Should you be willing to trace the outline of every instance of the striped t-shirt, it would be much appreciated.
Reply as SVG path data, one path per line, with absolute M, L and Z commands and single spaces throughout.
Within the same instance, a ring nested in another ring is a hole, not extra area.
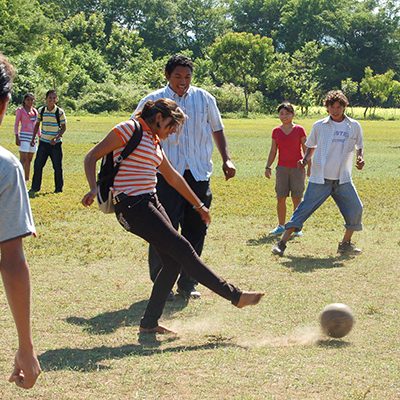
M 42 123 L 42 125 L 40 141 L 50 143 L 55 136 L 59 133 L 59 126 L 57 122 L 56 113 L 56 109 L 59 108 L 60 125 L 66 124 L 66 119 L 64 111 L 60 107 L 56 106 L 50 112 L 45 105 L 38 109 L 38 121 Z M 41 115 L 43 107 L 44 107 L 43 119 L 42 121 Z M 58 143 L 63 140 L 59 137 L 56 142 Z
M 118 172 L 114 180 L 114 184 L 112 188 L 114 196 L 123 193 L 132 196 L 149 193 L 154 193 L 157 182 L 156 174 L 157 168 L 163 160 L 163 154 L 160 146 L 158 137 L 154 138 L 149 128 L 143 119 L 138 119 L 143 129 L 143 136 L 138 146 L 127 158 L 122 161 Z M 135 132 L 135 126 L 133 120 L 120 123 L 111 130 L 118 135 L 122 140 L 125 145 L 113 151 L 114 161 L 120 155 L 129 140 Z

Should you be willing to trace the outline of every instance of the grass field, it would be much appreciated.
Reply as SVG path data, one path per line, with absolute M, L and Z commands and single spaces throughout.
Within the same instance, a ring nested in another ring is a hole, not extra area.
M 265 291 L 266 295 L 260 306 L 239 310 L 201 286 L 202 300 L 186 303 L 178 298 L 167 306 L 163 319 L 164 325 L 178 330 L 180 336 L 173 341 L 161 337 L 144 341 L 138 339 L 138 324 L 151 289 L 147 267 L 147 247 L 144 242 L 124 231 L 112 216 L 102 214 L 94 207 L 86 209 L 80 205 L 80 199 L 87 189 L 82 168 L 83 155 L 122 117 L 70 117 L 64 143 L 65 190 L 63 194 L 54 194 L 51 164 L 46 165 L 42 193 L 31 201 L 39 237 L 25 240 L 26 252 L 31 266 L 33 286 L 33 331 L 43 373 L 32 391 L 22 391 L 7 383 L 16 344 L 14 327 L 3 292 L 0 297 L 0 372 L 0 400 L 39 399 L 47 400 L 86 399 L 269 400 L 305 399 L 310 400 L 400 400 L 400 314 L 400 229 L 398 200 L 400 183 L 400 125 L 398 121 L 364 121 L 366 167 L 362 171 L 354 170 L 354 180 L 364 205 L 364 231 L 354 235 L 355 242 L 365 251 L 357 258 L 341 258 L 335 253 L 343 232 L 342 217 L 330 199 L 306 223 L 303 238 L 290 241 L 284 258 L 276 258 L 270 251 L 274 241 L 265 234 L 276 225 L 274 181 L 263 178 L 265 161 L 269 150 L 271 128 L 278 122 L 270 117 L 260 120 L 224 120 L 231 153 L 237 168 L 237 177 L 227 183 L 223 180 L 218 153 L 214 154 L 212 221 L 202 258 L 222 276 L 243 288 Z M 356 326 L 344 340 L 327 340 L 319 335 L 318 314 L 327 303 L 344 302 L 354 310 Z M 0 129 L 0 143 L 14 152 L 11 115 Z M 310 131 L 313 119 L 297 120 Z

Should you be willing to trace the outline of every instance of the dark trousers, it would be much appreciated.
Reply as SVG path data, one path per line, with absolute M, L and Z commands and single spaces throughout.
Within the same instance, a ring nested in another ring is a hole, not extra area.
M 63 155 L 62 150 L 62 143 L 60 142 L 54 145 L 45 142 L 39 141 L 38 149 L 34 163 L 34 170 L 32 182 L 31 190 L 35 192 L 40 191 L 41 187 L 43 170 L 49 156 L 51 159 L 54 171 L 55 191 L 57 192 L 61 192 L 63 188 L 63 182 L 62 159 Z
M 115 205 L 115 213 L 120 224 L 127 230 L 144 239 L 155 248 L 161 259 L 163 267 L 156 277 L 148 304 L 140 325 L 145 328 L 153 328 L 157 326 L 165 305 L 166 300 L 181 270 L 183 270 L 199 282 L 219 295 L 235 304 L 239 301 L 241 291 L 218 276 L 203 263 L 191 245 L 173 226 L 163 207 L 155 195 L 129 196 L 121 202 Z
M 207 231 L 207 227 L 201 219 L 199 215 L 187 201 L 173 188 L 164 179 L 161 174 L 158 174 L 157 195 L 172 223 L 173 227 L 177 230 L 181 227 L 181 233 L 191 244 L 198 256 L 201 256 Z M 186 170 L 183 176 L 187 183 L 208 209 L 211 205 L 212 197 L 209 181 L 196 181 L 190 171 Z M 150 245 L 148 258 L 150 273 L 150 279 L 154 282 L 157 275 L 162 267 L 162 262 L 154 247 Z M 186 291 L 191 291 L 198 282 L 183 270 L 177 283 L 178 287 Z

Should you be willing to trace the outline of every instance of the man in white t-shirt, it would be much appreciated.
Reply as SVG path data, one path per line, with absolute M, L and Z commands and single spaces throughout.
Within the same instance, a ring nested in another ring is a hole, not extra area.
M 188 117 L 183 126 L 180 133 L 171 135 L 162 142 L 162 146 L 171 164 L 183 177 L 205 206 L 210 209 L 212 196 L 210 188 L 210 178 L 213 166 L 212 159 L 213 139 L 219 151 L 222 159 L 222 167 L 226 180 L 234 177 L 236 169 L 229 155 L 222 119 L 214 97 L 205 90 L 191 85 L 193 70 L 193 62 L 187 57 L 179 54 L 171 57 L 165 67 L 165 74 L 168 84 L 163 88 L 151 93 L 141 100 L 132 116 L 142 109 L 146 101 L 167 98 L 174 100 Z M 200 256 L 203 248 L 207 227 L 189 203 L 158 174 L 157 194 L 173 225 L 176 229 L 181 228 L 181 233 L 192 245 L 196 252 Z M 186 298 L 199 298 L 200 294 L 196 289 L 197 282 L 183 272 L 177 283 L 179 293 Z M 160 259 L 151 245 L 149 251 L 149 258 L 150 276 L 153 282 L 162 267 Z
M 345 221 L 345 231 L 344 236 L 338 247 L 339 254 L 355 255 L 360 254 L 361 250 L 355 247 L 351 240 L 353 233 L 362 230 L 362 216 L 363 206 L 352 181 L 351 175 L 354 153 L 356 149 L 356 167 L 360 170 L 364 167 L 363 150 L 363 136 L 360 124 L 346 115 L 345 110 L 349 103 L 345 95 L 338 90 L 328 92 L 324 103 L 327 109 L 329 116 L 315 123 L 305 144 L 307 148 L 303 160 L 299 161 L 299 168 L 303 168 L 313 155 L 310 179 L 308 186 L 302 201 L 294 212 L 290 220 L 285 226 L 285 231 L 281 239 L 272 250 L 273 254 L 283 256 L 287 242 L 295 229 L 302 229 L 303 223 L 331 196 L 337 205 Z

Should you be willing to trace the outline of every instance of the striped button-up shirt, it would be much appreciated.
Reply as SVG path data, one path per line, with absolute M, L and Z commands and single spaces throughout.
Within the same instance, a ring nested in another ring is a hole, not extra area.
M 150 94 L 141 100 L 132 116 L 142 109 L 147 100 L 156 100 L 162 98 L 168 98 L 175 101 L 188 117 L 183 126 L 179 134 L 172 134 L 167 139 L 162 141 L 162 146 L 164 151 L 172 165 L 180 174 L 184 173 L 185 169 L 189 169 L 196 180 L 199 181 L 209 180 L 212 173 L 213 164 L 211 159 L 212 157 L 213 146 L 212 133 L 223 130 L 223 125 L 220 113 L 217 107 L 215 98 L 208 92 L 200 88 L 190 86 L 187 92 L 180 98 L 167 84 L 167 86 Z
M 334 135 L 334 124 L 329 116 L 318 121 L 314 124 L 311 132 L 305 144 L 308 148 L 315 148 L 312 164 L 309 182 L 320 184 L 324 183 L 325 175 L 324 177 L 325 166 Z M 354 119 L 345 116 L 344 120 L 349 129 L 349 137 L 346 139 L 341 158 L 338 162 L 340 163 L 339 178 L 339 183 L 342 184 L 351 181 L 351 174 L 355 149 L 359 149 L 363 148 L 363 133 L 360 124 Z

